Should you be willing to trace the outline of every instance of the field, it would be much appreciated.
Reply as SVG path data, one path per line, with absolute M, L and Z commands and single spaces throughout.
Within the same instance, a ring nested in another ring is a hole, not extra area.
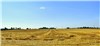
M 15 30 L 1 31 L 1 43 L 2 41 L 1 46 L 100 46 L 100 29 L 33 29 L 31 30 Z

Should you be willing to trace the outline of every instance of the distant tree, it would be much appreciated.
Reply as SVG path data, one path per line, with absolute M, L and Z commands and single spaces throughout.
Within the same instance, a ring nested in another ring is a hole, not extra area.
M 8 28 L 4 27 L 6 28 L 1 28 L 1 32 L 3 30 L 8 30 Z
M 14 30 L 16 28 L 11 27 L 10 31 L 11 30 Z
M 67 29 L 70 29 L 70 27 L 67 27 Z
M 83 26 L 85 27 L 79 27 L 79 29 L 100 29 L 97 27 L 89 27 Z
M 17 28 L 19 30 L 22 28 L 19 28 L 21 27 Z
M 8 30 L 9 29 L 5 27 L 4 30 Z
M 28 30 L 30 28 L 25 28 Z
M 51 29 L 57 29 L 53 27 L 50 27 L 52 28 L 48 28 Z
M 49 29 L 46 27 L 41 27 L 43 28 L 38 28 L 41 29 Z
M 98 29 L 100 29 L 99 27 L 95 27 Z

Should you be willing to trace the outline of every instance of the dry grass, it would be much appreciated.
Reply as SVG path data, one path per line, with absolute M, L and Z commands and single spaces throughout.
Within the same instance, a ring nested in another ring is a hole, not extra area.
M 33 30 L 13 30 L 5 31 L 1 31 L 2 45 L 3 46 L 100 46 L 100 29 L 48 29 L 40 30 L 37 29 Z

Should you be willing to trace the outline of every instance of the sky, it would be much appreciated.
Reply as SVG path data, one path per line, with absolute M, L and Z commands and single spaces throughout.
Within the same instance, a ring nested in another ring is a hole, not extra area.
M 2 26 L 5 27 L 17 27 L 28 28 L 26 27 L 30 28 L 34 28 L 45 27 L 58 27 L 56 28 L 76 27 L 88 26 L 92 26 L 93 28 L 93 26 L 98 27 L 100 23 L 99 22 L 99 2 L 97 1 L 32 1 L 30 2 L 3 2 L 2 5 Z
M 0 1 L 0 29 L 2 26 L 1 27 L 2 24 L 2 3 Z
M 100 1 L 98 0 L 1 0 L 4 1 Z

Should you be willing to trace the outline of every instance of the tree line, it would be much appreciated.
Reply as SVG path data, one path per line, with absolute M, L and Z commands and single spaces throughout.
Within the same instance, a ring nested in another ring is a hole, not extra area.
M 17 28 L 13 27 L 9 28 L 5 27 L 0 29 L 3 30 L 21 30 L 20 26 L 19 28 L 15 27 Z
M 1 28 L 1 30 L 21 30 L 22 28 L 21 27 L 17 28 L 18 27 L 13 27 L 9 28 L 5 27 L 6 28 Z M 100 29 L 99 27 L 76 27 L 78 28 L 74 28 L 74 29 L 96 29 Z M 57 29 L 54 27 L 49 27 L 51 28 L 46 27 L 42 27 L 37 29 Z M 64 28 L 67 29 L 73 29 L 73 28 L 68 27 Z M 30 28 L 26 28 L 26 30 L 32 29 Z
M 78 27 L 78 29 L 100 29 L 99 27 Z

